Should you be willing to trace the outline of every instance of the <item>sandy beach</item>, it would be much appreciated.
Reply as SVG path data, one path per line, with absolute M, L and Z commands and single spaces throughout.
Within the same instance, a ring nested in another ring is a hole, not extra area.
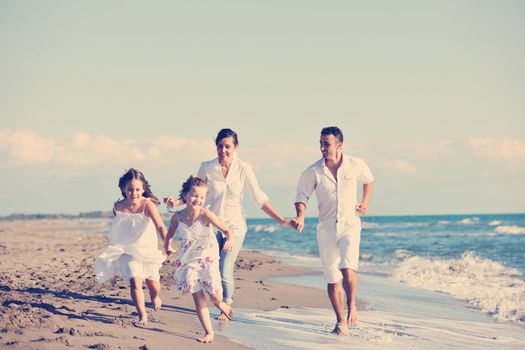
M 174 258 L 168 259 L 161 271 L 161 297 L 164 303 L 160 312 L 153 312 L 145 289 L 150 324 L 142 329 L 131 324 L 136 318 L 135 309 L 131 301 L 128 284 L 115 277 L 101 286 L 94 281 L 94 259 L 105 247 L 107 243 L 105 235 L 100 233 L 106 231 L 109 221 L 105 219 L 42 220 L 0 221 L 0 348 L 34 349 L 88 348 L 93 349 L 156 349 L 167 348 L 190 349 L 248 349 L 244 345 L 235 343 L 220 335 L 220 327 L 235 327 L 235 321 L 222 325 L 215 321 L 216 337 L 212 344 L 200 344 L 195 339 L 203 334 L 195 312 L 191 295 L 181 295 L 176 292 L 172 275 Z M 268 311 L 280 308 L 315 307 L 329 308 L 329 302 L 323 291 L 271 281 L 272 276 L 296 275 L 310 273 L 307 269 L 286 264 L 258 252 L 242 251 L 236 268 L 237 292 L 234 307 Z M 210 302 L 210 312 L 216 313 Z

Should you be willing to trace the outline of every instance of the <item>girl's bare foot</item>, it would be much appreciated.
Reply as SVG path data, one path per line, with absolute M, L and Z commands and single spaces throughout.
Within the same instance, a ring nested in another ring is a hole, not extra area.
M 224 302 L 221 302 L 217 305 L 216 305 L 219 310 L 221 311 L 221 315 L 219 315 L 218 319 L 222 321 L 231 320 L 234 314 L 233 309 L 231 306 Z
M 143 327 L 147 325 L 148 321 L 147 315 L 143 317 L 139 317 L 139 320 L 133 322 L 133 325 L 137 327 Z
M 214 337 L 214 333 L 208 333 L 202 338 L 198 339 L 199 342 L 204 343 L 211 343 L 213 341 Z
M 155 311 L 159 311 L 161 309 L 162 301 L 158 295 L 154 298 L 152 298 L 151 303 L 152 301 L 153 308 Z
M 229 318 L 225 315 L 225 314 L 221 312 L 221 313 L 217 318 L 217 320 L 222 321 L 227 321 L 231 319 Z
M 348 328 L 346 324 L 344 323 L 336 323 L 336 324 L 332 332 L 330 333 L 337 335 L 347 335 L 348 333 Z

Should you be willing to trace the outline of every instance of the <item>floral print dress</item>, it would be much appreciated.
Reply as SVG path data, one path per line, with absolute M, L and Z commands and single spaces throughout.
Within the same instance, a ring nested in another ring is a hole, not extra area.
M 217 241 L 211 224 L 204 226 L 199 218 L 189 227 L 178 218 L 177 234 L 181 241 L 180 247 L 175 264 L 174 277 L 176 281 L 176 288 L 179 293 L 193 293 L 203 290 L 210 294 L 217 294 L 222 295 L 221 277 L 219 270 L 219 250 Z

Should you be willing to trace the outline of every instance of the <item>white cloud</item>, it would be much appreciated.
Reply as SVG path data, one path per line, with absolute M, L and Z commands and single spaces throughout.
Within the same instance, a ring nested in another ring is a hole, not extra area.
M 412 144 L 398 145 L 393 148 L 402 153 L 412 155 L 418 157 L 435 159 L 444 157 L 448 157 L 453 156 L 456 152 L 455 148 L 458 144 L 456 142 L 448 140 L 443 140 L 436 143 L 420 143 Z
M 127 165 L 145 161 L 158 162 L 177 162 L 183 157 L 188 157 L 189 152 L 200 160 L 205 159 L 204 155 L 209 153 L 211 141 L 177 138 L 172 138 L 165 136 L 150 140 L 119 140 L 103 135 L 94 135 L 78 132 L 63 138 L 48 137 L 37 134 L 31 130 L 14 130 L 0 129 L 0 160 L 4 167 L 17 166 L 51 165 L 57 167 L 87 168 L 107 163 Z
M 213 143 L 209 140 L 196 139 L 192 138 L 191 139 L 178 137 L 161 136 L 148 142 L 147 148 L 146 152 L 149 160 L 163 162 L 179 162 L 181 157 L 187 158 L 191 156 L 199 161 L 209 158 L 211 153 L 213 156 Z
M 57 140 L 53 138 L 48 138 L 40 136 L 30 130 L 25 130 L 13 131 L 4 129 L 0 129 L 0 155 L 3 165 L 20 164 L 40 164 L 50 162 L 57 150 Z
M 403 160 L 390 160 L 392 161 L 387 161 L 380 165 L 385 174 L 392 175 L 408 176 L 412 176 L 416 175 L 417 171 L 415 166 L 411 163 L 407 161 Z
M 480 158 L 492 160 L 501 160 L 513 163 L 523 164 L 525 160 L 525 142 L 517 139 L 507 138 L 471 137 L 467 141 L 469 148 Z

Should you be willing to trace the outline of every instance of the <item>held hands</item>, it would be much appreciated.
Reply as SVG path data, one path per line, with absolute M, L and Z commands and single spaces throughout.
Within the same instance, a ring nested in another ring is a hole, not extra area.
M 368 210 L 366 204 L 362 203 L 360 203 L 356 205 L 355 210 L 361 214 L 362 215 L 366 215 L 368 214 Z
M 172 246 L 170 241 L 166 240 L 164 243 L 164 249 L 166 253 L 167 256 L 169 256 L 173 253 L 175 252 L 175 251 Z
M 228 252 L 232 250 L 234 244 L 234 240 L 233 236 L 229 236 L 225 243 L 222 250 L 226 252 Z
M 166 205 L 171 208 L 175 206 L 175 202 L 176 202 L 174 198 L 170 196 L 163 198 L 163 200 Z
M 301 233 L 304 227 L 304 217 L 297 217 L 295 218 L 290 220 L 292 227 L 299 233 Z
M 292 219 L 283 219 L 279 221 L 279 224 L 283 226 L 283 227 L 290 228 L 295 228 L 294 223 Z

